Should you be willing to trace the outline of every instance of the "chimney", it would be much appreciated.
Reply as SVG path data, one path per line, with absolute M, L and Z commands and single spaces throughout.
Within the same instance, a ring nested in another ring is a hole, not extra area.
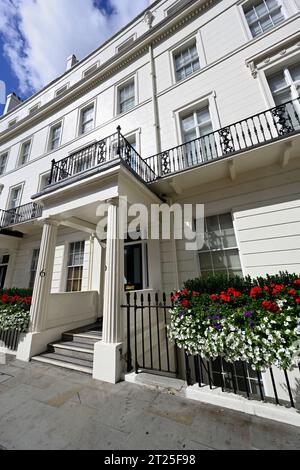
M 70 56 L 67 59 L 67 69 L 66 69 L 67 71 L 71 69 L 74 65 L 76 65 L 78 61 L 75 55 L 74 54 Z
M 13 92 L 14 93 L 9 94 L 6 99 L 6 102 L 3 114 L 4 115 L 8 113 L 14 109 L 20 104 L 22 103 L 22 99 L 19 97 Z

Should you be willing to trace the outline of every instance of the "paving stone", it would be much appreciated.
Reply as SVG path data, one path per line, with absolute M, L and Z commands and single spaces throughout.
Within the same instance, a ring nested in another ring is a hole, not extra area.
M 86 375 L 49 366 L 22 363 L 22 368 L 14 358 L 0 369 L 5 376 L 13 376 L 10 380 L 0 383 L 0 449 L 69 449 L 140 450 L 166 450 L 255 449 L 300 449 L 300 429 L 215 406 L 193 401 L 151 388 L 124 382 L 114 385 L 94 380 Z

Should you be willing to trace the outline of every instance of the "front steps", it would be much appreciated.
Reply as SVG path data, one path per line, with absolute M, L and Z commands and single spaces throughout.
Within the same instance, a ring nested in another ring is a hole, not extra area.
M 102 325 L 97 323 L 83 328 L 64 333 L 63 332 L 61 341 L 55 342 L 49 344 L 46 352 L 32 358 L 32 361 L 38 362 L 86 373 L 92 375 L 93 371 L 93 364 L 94 344 L 102 340 Z

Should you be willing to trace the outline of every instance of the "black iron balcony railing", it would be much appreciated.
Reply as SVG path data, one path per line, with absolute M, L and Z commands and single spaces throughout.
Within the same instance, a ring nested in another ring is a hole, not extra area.
M 157 179 L 197 166 L 201 165 L 239 153 L 277 140 L 282 139 L 300 132 L 300 99 L 298 98 L 240 121 L 208 134 L 145 159 L 145 161 L 157 176 Z
M 155 173 L 141 157 L 135 149 L 121 133 L 121 129 L 119 126 L 116 133 L 90 145 L 58 161 L 53 160 L 49 181 L 49 186 L 69 178 L 105 164 L 118 159 L 122 161 L 125 165 L 145 182 L 150 182 L 156 179 Z
M 43 208 L 40 204 L 32 202 L 27 204 L 6 210 L 0 210 L 0 227 L 5 228 L 35 219 L 41 216 Z

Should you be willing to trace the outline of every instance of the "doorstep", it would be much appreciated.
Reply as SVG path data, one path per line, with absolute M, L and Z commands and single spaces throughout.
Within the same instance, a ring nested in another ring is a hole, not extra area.
M 151 374 L 142 372 L 143 373 L 136 374 L 135 372 L 129 373 L 125 375 L 125 381 L 139 385 L 151 387 L 156 388 L 169 393 L 178 394 L 182 395 L 182 392 L 186 386 L 185 381 L 178 379 L 173 378 L 160 375 Z

